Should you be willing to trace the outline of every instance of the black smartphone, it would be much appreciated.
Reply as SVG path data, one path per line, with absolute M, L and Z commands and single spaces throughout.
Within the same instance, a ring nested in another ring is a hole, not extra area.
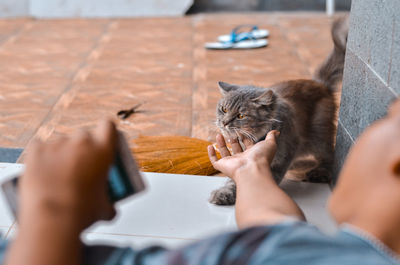
M 111 202 L 116 202 L 144 190 L 146 188 L 136 163 L 133 157 L 128 144 L 122 132 L 118 132 L 118 143 L 116 149 L 114 162 L 110 168 L 108 176 L 108 191 Z M 18 200 L 18 185 L 19 177 L 22 173 L 7 178 L 8 180 L 1 185 L 5 196 L 11 210 L 15 217 L 17 216 Z

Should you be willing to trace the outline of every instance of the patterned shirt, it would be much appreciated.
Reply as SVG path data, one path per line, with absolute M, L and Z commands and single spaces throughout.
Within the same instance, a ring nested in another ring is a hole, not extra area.
M 260 264 L 271 265 L 379 265 L 389 265 L 400 264 L 400 257 L 374 237 L 351 226 L 344 226 L 332 237 L 321 232 L 313 225 L 299 221 L 287 221 L 275 225 L 254 227 L 239 231 L 216 236 L 187 246 L 176 250 L 170 250 L 160 247 L 151 247 L 138 251 L 128 248 L 119 248 L 108 246 L 87 246 L 84 250 L 84 264 L 115 265 L 161 265 L 165 264 L 174 265 L 256 265 Z

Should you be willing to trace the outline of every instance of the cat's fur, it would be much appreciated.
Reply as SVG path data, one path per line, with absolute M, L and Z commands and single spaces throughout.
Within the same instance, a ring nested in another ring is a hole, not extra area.
M 326 182 L 330 180 L 334 143 L 336 106 L 334 96 L 337 83 L 342 79 L 347 38 L 348 26 L 347 17 L 336 19 L 332 27 L 332 38 L 335 45 L 333 51 L 316 72 L 313 80 L 296 80 L 280 83 L 268 88 L 255 87 L 250 85 L 246 86 L 231 85 L 220 81 L 219 84 L 223 97 L 217 105 L 217 125 L 224 135 L 230 137 L 236 137 L 242 135 L 251 139 L 256 142 L 263 138 L 269 130 L 279 130 L 278 148 L 271 165 L 272 174 L 277 184 L 281 181 L 288 170 L 305 170 L 307 180 L 313 182 Z M 231 205 L 235 203 L 236 197 L 236 188 L 233 181 L 229 181 L 225 186 L 213 192 L 209 202 L 220 205 Z M 302 159 L 311 155 L 315 158 L 311 161 Z M 245 117 L 239 117 L 240 113 Z

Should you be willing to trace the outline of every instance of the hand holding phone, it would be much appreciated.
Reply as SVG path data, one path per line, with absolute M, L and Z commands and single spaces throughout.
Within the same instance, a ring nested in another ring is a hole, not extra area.
M 81 212 L 90 211 L 89 207 L 104 207 L 104 205 L 110 205 L 114 202 L 127 197 L 144 189 L 144 185 L 137 167 L 122 133 L 117 134 L 113 125 L 108 124 L 105 128 L 96 129 L 95 135 L 89 135 L 87 139 L 76 139 L 76 137 L 58 144 L 43 144 L 29 155 L 37 155 L 27 159 L 27 163 L 26 174 L 20 180 L 28 182 L 23 184 L 23 203 L 30 204 L 28 197 L 30 196 L 32 200 L 37 200 L 27 190 L 31 190 L 40 193 L 38 197 L 46 197 L 64 202 L 59 194 L 70 189 L 80 190 L 89 194 L 77 194 L 83 201 L 75 207 L 82 207 Z M 18 191 L 20 179 L 16 176 L 2 185 L 5 194 L 13 213 L 16 215 L 19 210 L 18 201 L 21 195 Z M 113 162 L 108 173 L 107 178 L 103 180 L 96 175 L 102 173 L 102 168 L 107 168 L 109 165 L 105 165 L 110 158 Z M 113 146 L 114 150 L 107 150 L 108 146 L 107 141 L 111 142 L 113 136 L 119 140 Z M 108 189 L 108 195 L 104 199 L 100 186 Z M 86 179 L 76 187 L 76 182 L 82 181 L 84 177 Z M 99 136 L 102 130 L 106 130 L 103 136 Z M 113 152 L 114 156 L 109 158 L 106 157 Z M 81 167 L 83 172 L 79 172 L 79 167 Z M 88 184 L 93 186 L 89 187 L 84 186 Z M 52 187 L 52 182 L 57 185 Z M 73 177 L 73 181 L 68 180 Z M 103 184 L 102 181 L 108 182 Z
M 111 166 L 109 172 L 108 180 L 108 184 L 110 199 L 113 202 L 115 202 L 130 196 L 134 194 L 144 190 L 145 186 L 140 173 L 138 169 L 137 165 L 133 157 L 128 144 L 122 132 L 119 132 L 114 162 Z

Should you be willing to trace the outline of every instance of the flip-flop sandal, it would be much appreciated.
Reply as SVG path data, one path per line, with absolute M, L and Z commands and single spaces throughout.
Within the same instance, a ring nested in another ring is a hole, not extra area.
M 263 29 L 259 29 L 258 26 L 254 25 L 240 25 L 232 30 L 231 34 L 227 35 L 222 35 L 218 37 L 218 41 L 222 42 L 226 42 L 238 39 L 243 39 L 247 38 L 252 39 L 258 39 L 267 38 L 270 34 L 268 30 Z M 250 28 L 250 31 L 246 32 L 237 32 L 241 29 L 246 27 Z
M 207 43 L 205 44 L 205 48 L 210 49 L 220 49 L 218 50 L 227 49 L 251 49 L 264 47 L 268 45 L 268 41 L 265 39 L 260 39 L 256 40 L 252 39 L 253 40 L 244 40 L 237 42 L 219 42 Z
M 257 39 L 251 32 L 258 29 L 258 27 L 251 24 L 252 30 L 249 32 L 238 33 L 239 28 L 248 27 L 249 25 L 243 25 L 237 27 L 233 29 L 227 41 L 208 43 L 205 44 L 205 48 L 210 49 L 251 49 L 264 47 L 268 45 L 268 41 L 265 39 Z M 264 34 L 265 36 L 265 31 Z

